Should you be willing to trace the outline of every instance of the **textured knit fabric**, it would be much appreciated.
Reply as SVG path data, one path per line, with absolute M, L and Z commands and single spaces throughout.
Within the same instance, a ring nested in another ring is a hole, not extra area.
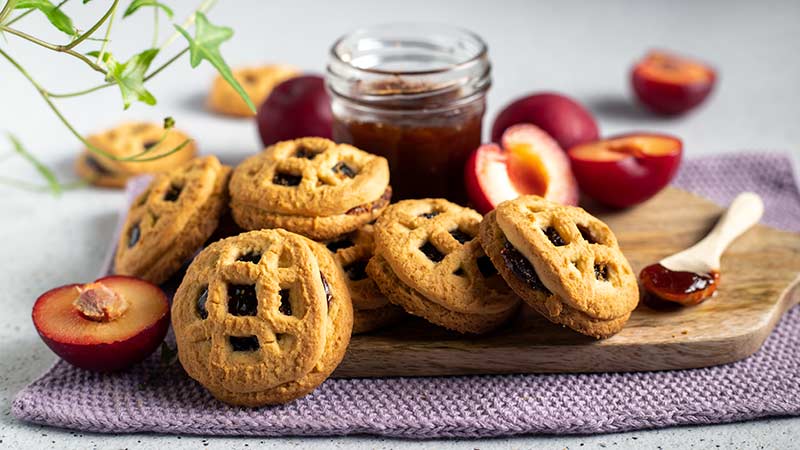
M 230 407 L 215 400 L 176 365 L 160 372 L 156 357 L 122 374 L 98 374 L 80 370 L 61 362 L 17 395 L 12 414 L 23 420 L 75 429 L 112 433 L 146 431 L 216 435 L 332 435 L 363 433 L 414 438 L 449 437 L 478 437 L 533 433 L 586 433 L 611 432 L 685 424 L 710 424 L 779 415 L 800 415 L 800 307 L 788 312 L 758 353 L 740 362 L 703 369 L 642 373 L 573 374 L 329 380 L 309 396 L 284 406 L 249 409 Z M 793 180 L 790 159 L 780 155 L 736 155 L 687 160 L 675 184 L 725 204 L 741 191 L 751 190 L 763 195 L 766 205 L 765 223 L 787 229 L 800 230 L 800 196 Z

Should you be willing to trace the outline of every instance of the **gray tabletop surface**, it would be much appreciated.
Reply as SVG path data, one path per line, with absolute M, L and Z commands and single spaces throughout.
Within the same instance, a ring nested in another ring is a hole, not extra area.
M 335 2 L 230 0 L 219 2 L 210 15 L 213 22 L 235 27 L 236 37 L 222 48 L 231 65 L 274 61 L 292 63 L 310 71 L 322 71 L 330 43 L 345 31 L 365 25 L 395 21 L 422 21 L 454 24 L 474 30 L 489 42 L 495 81 L 489 96 L 489 119 L 509 100 L 528 91 L 560 90 L 581 100 L 596 114 L 604 135 L 633 130 L 670 132 L 683 138 L 687 157 L 745 150 L 778 150 L 799 155 L 800 147 L 800 2 L 680 1 L 587 1 L 533 2 L 405 0 L 401 2 L 339 0 Z M 137 434 L 116 436 L 81 433 L 20 423 L 9 414 L 14 394 L 48 368 L 56 358 L 39 339 L 30 320 L 30 307 L 39 294 L 57 285 L 94 279 L 109 242 L 123 197 L 118 191 L 85 189 L 70 192 L 58 198 L 0 186 L 0 362 L 0 448 L 290 448 L 392 448 L 416 446 L 446 448 L 800 448 L 800 419 L 780 418 L 725 425 L 677 428 L 594 436 L 534 436 L 474 441 L 447 440 L 419 442 L 371 437 L 239 439 Z M 83 134 L 103 129 L 125 118 L 156 119 L 170 115 L 198 141 L 201 150 L 233 161 L 261 148 L 253 122 L 218 118 L 203 111 L 203 100 L 214 71 L 205 64 L 193 71 L 185 58 L 152 81 L 150 88 L 160 101 L 154 108 L 138 104 L 123 113 L 118 92 L 107 90 L 58 103 Z M 665 120 L 643 113 L 631 100 L 628 77 L 631 62 L 655 46 L 699 56 L 715 64 L 721 78 L 709 102 L 685 117 Z M 0 131 L 13 133 L 65 180 L 73 179 L 71 164 L 79 146 L 23 78 L 5 62 L 0 62 Z M 52 91 L 67 91 L 91 86 L 102 80 L 68 56 L 54 55 L 8 34 L 0 44 Z M 142 14 L 119 22 L 112 33 L 112 47 L 121 58 L 150 42 L 150 14 Z M 11 146 L 0 140 L 0 175 L 37 180 L 32 168 L 17 157 L 7 157 Z M 109 2 L 96 1 L 84 6 L 74 0 L 65 9 L 84 27 Z M 63 37 L 48 31 L 41 17 L 29 16 L 19 26 L 58 42 Z M 192 11 L 195 1 L 173 0 L 178 19 Z M 180 40 L 169 51 L 180 51 Z

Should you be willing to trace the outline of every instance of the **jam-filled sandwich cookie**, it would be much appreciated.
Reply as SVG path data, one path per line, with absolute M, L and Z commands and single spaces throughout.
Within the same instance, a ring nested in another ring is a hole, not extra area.
M 221 164 L 215 156 L 206 156 L 189 162 L 169 172 L 157 175 L 144 192 L 135 199 L 130 208 L 117 245 L 114 270 L 116 274 L 135 276 L 158 284 L 163 282 L 180 269 L 183 263 L 197 251 L 212 234 L 217 227 L 220 218 L 227 209 L 227 185 L 231 169 Z
M 302 138 L 277 143 L 262 152 L 247 159 L 234 169 L 230 184 L 232 214 L 237 224 L 245 229 L 282 228 L 318 240 L 328 240 L 353 231 L 375 219 L 388 206 L 391 196 L 388 164 L 385 158 L 373 155 L 346 144 L 338 144 L 323 138 Z
M 502 203 L 485 217 L 480 230 L 481 243 L 494 264 L 511 287 L 529 305 L 552 322 L 565 325 L 581 333 L 598 338 L 608 337 L 620 331 L 637 305 L 639 297 L 636 277 L 619 247 L 615 236 L 607 225 L 578 207 L 560 205 L 536 196 L 524 196 Z
M 122 188 L 130 177 L 146 173 L 157 173 L 166 171 L 179 166 L 195 157 L 197 151 L 194 142 L 190 140 L 181 150 L 166 156 L 148 161 L 120 161 L 111 159 L 85 149 L 75 161 L 75 169 L 78 176 L 96 186 Z M 171 151 L 191 138 L 176 129 L 165 130 L 160 124 L 138 122 L 123 124 L 99 134 L 91 135 L 87 139 L 92 145 L 118 158 L 124 158 L 142 154 L 149 159 Z
M 391 302 L 400 306 L 408 312 L 440 326 L 463 333 L 484 333 L 496 328 L 508 319 L 517 309 L 520 301 L 499 275 L 482 249 L 477 238 L 481 216 L 476 212 L 441 199 L 422 199 L 418 200 L 406 200 L 390 206 L 375 224 L 375 255 L 367 264 L 367 272 Z
M 352 307 L 343 274 L 328 251 L 324 247 L 301 236 L 282 230 L 260 230 L 248 232 L 213 243 L 194 259 L 175 295 L 172 310 L 172 322 L 177 342 L 179 359 L 188 374 L 204 386 L 217 398 L 227 403 L 251 407 L 288 402 L 307 394 L 323 382 L 339 364 L 349 343 L 352 326 Z
M 270 65 L 239 68 L 233 71 L 233 76 L 240 84 L 256 106 L 260 105 L 268 96 L 275 86 L 288 79 L 299 75 L 300 71 L 296 68 L 288 65 L 276 64 Z M 240 96 L 221 76 L 217 76 L 213 82 L 208 98 L 207 103 L 210 110 L 221 114 L 239 117 L 249 117 L 255 115 Z
M 373 226 L 368 224 L 353 232 L 325 243 L 326 247 L 333 253 L 335 259 L 343 269 L 353 305 L 354 315 L 353 334 L 365 333 L 379 329 L 396 322 L 406 315 L 401 308 L 390 303 L 377 287 L 373 280 L 367 276 L 366 267 L 369 260 L 373 255 L 374 243 Z

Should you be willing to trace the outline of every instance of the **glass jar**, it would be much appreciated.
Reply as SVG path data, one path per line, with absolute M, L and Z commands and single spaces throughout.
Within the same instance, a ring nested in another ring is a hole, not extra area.
M 334 116 L 333 139 L 388 158 L 391 171 L 391 181 L 396 199 L 442 197 L 464 205 L 467 199 L 463 176 L 464 166 L 471 152 L 480 145 L 486 93 L 491 84 L 491 69 L 486 45 L 480 37 L 470 31 L 438 25 L 393 24 L 362 29 L 342 37 L 332 47 L 326 78 Z

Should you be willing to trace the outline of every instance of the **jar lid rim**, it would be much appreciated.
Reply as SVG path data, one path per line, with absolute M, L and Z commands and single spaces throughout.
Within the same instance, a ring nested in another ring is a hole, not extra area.
M 333 44 L 330 49 L 331 57 L 354 70 L 375 75 L 389 75 L 393 76 L 406 75 L 418 76 L 439 74 L 457 70 L 461 70 L 483 62 L 487 58 L 488 50 L 488 45 L 478 34 L 465 28 L 435 23 L 393 22 L 359 28 L 340 36 Z M 394 28 L 401 28 L 404 27 L 436 27 L 444 31 L 459 33 L 477 44 L 477 49 L 468 59 L 439 68 L 418 70 L 392 70 L 357 66 L 342 57 L 338 49 L 345 41 L 361 34 Z

